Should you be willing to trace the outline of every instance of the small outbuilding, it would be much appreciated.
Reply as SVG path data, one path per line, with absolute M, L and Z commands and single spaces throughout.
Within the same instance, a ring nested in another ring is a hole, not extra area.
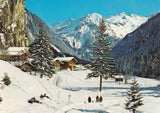
M 23 70 L 24 71 L 29 72 L 31 71 L 31 67 L 32 67 L 29 61 L 28 60 L 28 56 L 30 56 L 29 47 L 9 47 L 8 49 L 4 50 L 0 50 L 0 59 L 3 60 L 7 61 L 11 64 Z
M 122 75 L 117 75 L 115 76 L 114 77 L 116 82 L 123 82 L 124 78 L 124 76 Z

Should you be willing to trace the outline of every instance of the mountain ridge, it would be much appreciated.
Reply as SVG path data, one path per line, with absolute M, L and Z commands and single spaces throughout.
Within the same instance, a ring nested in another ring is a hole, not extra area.
M 65 21 L 56 23 L 51 25 L 50 26 L 51 29 L 67 43 L 71 46 L 76 53 L 82 58 L 90 59 L 88 58 L 90 57 L 89 53 L 91 50 L 92 43 L 94 39 L 95 33 L 96 35 L 97 25 L 98 27 L 100 20 L 101 22 L 102 15 L 101 15 L 97 13 L 91 13 L 93 14 L 88 14 L 85 16 L 75 19 L 69 19 Z M 123 13 L 118 14 L 104 19 L 106 20 L 108 30 L 105 32 L 109 34 L 109 37 L 107 37 L 110 41 L 112 47 L 127 34 L 132 31 L 136 29 L 140 25 L 148 19 L 146 17 L 134 15 L 135 14 L 128 15 L 123 12 Z
M 30 43 L 32 43 L 39 33 L 39 31 L 41 23 L 44 23 L 44 26 L 48 36 L 50 37 L 50 43 L 53 45 L 55 45 L 51 47 L 55 47 L 54 46 L 56 47 L 54 48 L 55 50 L 59 49 L 59 51 L 56 51 L 58 52 L 60 51 L 62 53 L 60 54 L 65 54 L 76 55 L 76 53 L 58 36 L 51 30 L 43 20 L 36 15 L 30 12 L 29 10 L 25 9 L 26 26 L 27 28 L 28 34 L 30 38 Z

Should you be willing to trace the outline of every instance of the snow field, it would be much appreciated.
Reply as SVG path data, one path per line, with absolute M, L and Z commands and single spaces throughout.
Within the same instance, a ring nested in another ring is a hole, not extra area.
M 3 100 L 0 104 L 0 113 L 89 113 L 97 113 L 95 112 L 102 113 L 128 113 L 130 112 L 124 109 L 124 105 L 126 97 L 126 91 L 130 88 L 130 84 L 126 84 L 122 83 L 120 84 L 115 82 L 111 79 L 107 80 L 103 80 L 103 91 L 99 93 L 99 78 L 85 79 L 87 74 L 91 71 L 87 70 L 83 71 L 66 71 L 68 70 L 58 72 L 50 80 L 46 77 L 40 78 L 38 76 L 30 75 L 26 73 L 4 61 L 0 61 L 0 79 L 1 81 L 6 71 L 11 80 L 11 85 L 7 86 L 0 90 L 0 94 Z M 160 99 L 160 91 L 157 87 L 160 81 L 156 80 L 136 77 L 141 86 L 143 97 L 144 95 L 143 101 L 144 99 L 144 105 L 138 108 L 139 113 L 159 113 L 160 109 L 159 107 Z M 35 98 L 42 103 L 37 103 L 29 104 L 27 101 L 32 97 L 37 97 Z M 97 95 L 103 97 L 103 102 L 99 103 L 95 102 Z M 56 86 L 54 81 L 58 75 L 61 80 L 59 86 Z M 40 94 L 44 94 L 45 93 L 51 98 L 47 99 L 47 98 L 40 99 Z M 92 104 L 87 102 L 88 96 L 91 96 L 92 100 Z M 68 98 L 70 94 L 70 99 Z M 0 86 L 1 88 L 1 83 Z

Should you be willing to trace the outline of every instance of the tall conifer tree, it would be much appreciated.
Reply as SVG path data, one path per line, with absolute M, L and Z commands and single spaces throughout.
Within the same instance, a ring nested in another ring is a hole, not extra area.
M 49 42 L 49 37 L 48 37 L 46 32 L 44 28 L 44 24 L 42 22 L 41 25 L 39 32 L 38 38 L 36 39 L 35 40 L 31 48 L 31 58 L 33 59 L 32 64 L 35 70 L 39 72 L 40 72 L 40 76 L 43 77 L 43 75 L 45 75 L 49 77 L 53 77 L 52 76 L 55 72 L 53 70 L 53 55 L 54 55 L 52 51 L 51 50 L 51 46 Z
M 155 57 L 153 61 L 153 73 L 156 79 L 157 77 L 159 80 L 160 74 L 160 57 L 157 55 L 155 55 Z
M 95 40 L 96 41 L 94 41 L 91 54 L 93 55 L 93 58 L 91 58 L 91 62 L 92 62 L 89 68 L 90 68 L 91 71 L 92 69 L 92 73 L 89 73 L 87 77 L 87 78 L 96 77 L 100 77 L 100 89 L 99 89 L 101 92 L 102 88 L 102 78 L 107 78 L 113 75 L 113 70 L 111 69 L 115 69 L 111 66 L 113 63 L 113 59 L 109 57 L 110 51 L 110 45 L 108 39 L 106 39 L 106 35 L 107 36 L 109 35 L 105 33 L 107 29 L 105 21 L 103 17 L 102 18 L 102 19 L 97 29 L 98 36 L 97 34 Z
M 132 113 L 136 113 L 136 111 L 138 107 L 143 105 L 143 103 L 142 98 L 143 98 L 141 94 L 139 89 L 139 85 L 136 80 L 135 78 L 134 78 L 130 88 L 130 90 L 128 90 L 127 95 L 128 95 L 127 100 L 127 102 L 125 104 L 125 109 L 128 110 L 132 111 Z

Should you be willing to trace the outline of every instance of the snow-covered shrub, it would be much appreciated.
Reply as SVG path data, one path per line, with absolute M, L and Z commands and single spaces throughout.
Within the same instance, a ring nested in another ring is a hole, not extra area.
M 3 90 L 5 86 L 4 84 L 0 83 L 0 89 Z
M 41 103 L 34 97 L 33 97 L 27 101 L 29 102 L 27 103 L 32 103 L 30 104 L 35 103 Z
M 46 92 L 45 94 L 41 94 L 40 97 L 41 98 L 45 98 L 43 97 L 48 98 L 50 97 L 46 95 Z
M 7 85 L 7 86 L 11 84 L 11 81 L 8 75 L 8 73 L 4 73 L 4 77 L 3 80 L 2 80 L 5 85 Z
M 61 84 L 62 80 L 58 74 L 54 79 L 54 83 L 57 87 L 58 86 Z
M 0 97 L 0 102 L 2 102 L 2 100 L 3 100 L 1 96 Z
M 69 93 L 68 98 L 68 105 L 70 103 L 71 95 Z

